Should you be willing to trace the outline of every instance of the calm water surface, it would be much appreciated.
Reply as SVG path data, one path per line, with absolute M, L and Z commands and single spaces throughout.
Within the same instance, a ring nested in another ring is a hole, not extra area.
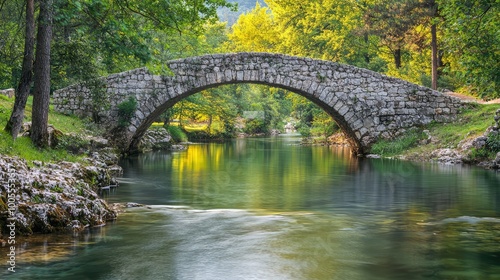
M 137 202 L 151 207 L 131 208 L 112 224 L 77 236 L 57 235 L 43 236 L 23 242 L 18 252 L 18 267 L 15 275 L 0 272 L 0 278 L 38 279 L 500 279 L 500 174 L 475 168 L 412 163 L 393 160 L 352 158 L 347 149 L 298 146 L 299 138 L 277 137 L 272 138 L 240 139 L 221 144 L 198 144 L 189 146 L 187 151 L 149 153 L 122 161 L 125 173 L 117 192 L 105 198 L 110 202 Z

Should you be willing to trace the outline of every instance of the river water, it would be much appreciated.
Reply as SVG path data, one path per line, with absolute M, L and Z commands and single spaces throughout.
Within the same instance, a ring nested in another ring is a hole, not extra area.
M 306 147 L 298 145 L 301 138 L 284 136 L 272 138 L 237 139 L 228 143 L 191 144 L 186 152 L 154 152 L 123 160 L 124 176 L 117 191 L 105 197 L 108 202 L 137 202 L 149 207 L 130 208 L 113 223 L 76 236 L 60 235 L 41 236 L 24 241 L 18 251 L 16 273 L 0 272 L 0 278 L 26 279 L 296 279 L 500 279 L 500 174 L 470 167 L 421 164 L 385 159 L 360 159 L 350 156 L 349 149 L 316 146 Z

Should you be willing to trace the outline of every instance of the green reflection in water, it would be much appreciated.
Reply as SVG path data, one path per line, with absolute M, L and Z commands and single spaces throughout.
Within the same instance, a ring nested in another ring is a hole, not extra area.
M 373 160 L 352 158 L 347 149 L 297 146 L 297 139 L 289 138 L 240 139 L 229 143 L 191 145 L 187 151 L 151 153 L 123 161 L 125 174 L 117 193 L 105 198 L 112 202 L 132 201 L 152 205 L 149 209 L 129 209 L 116 223 L 77 242 L 78 246 L 68 246 L 69 253 L 53 260 L 46 260 L 41 264 L 34 260 L 26 261 L 19 275 L 23 279 L 94 279 L 412 279 L 500 279 L 500 180 L 497 174 L 479 169 L 427 164 L 417 164 L 392 160 Z M 59 246 L 33 244 L 29 249 L 60 250 Z

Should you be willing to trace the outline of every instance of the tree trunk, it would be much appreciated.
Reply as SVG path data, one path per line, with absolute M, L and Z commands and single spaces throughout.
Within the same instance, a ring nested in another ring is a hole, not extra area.
M 437 90 L 438 85 L 437 84 L 438 80 L 439 54 L 437 39 L 437 24 L 435 20 L 438 16 L 438 5 L 435 0 L 430 0 L 429 5 L 431 14 L 431 41 L 432 63 L 432 71 L 431 75 L 432 79 L 432 89 Z
M 366 48 L 364 52 L 364 57 L 366 64 L 369 64 L 370 62 L 370 55 L 368 50 L 369 48 L 369 37 L 367 32 L 365 32 L 364 36 L 365 48 Z
M 397 69 L 401 68 L 401 49 L 399 48 L 394 51 L 394 58 L 395 66 Z
M 36 53 L 36 60 L 34 66 L 34 95 L 32 113 L 31 139 L 35 146 L 40 147 L 46 147 L 48 144 L 48 117 L 50 94 L 50 58 L 52 31 L 53 0 L 40 0 L 40 14 L 38 20 L 38 27 Z
M 25 107 L 27 102 L 32 81 L 33 75 L 34 44 L 35 29 L 34 8 L 34 0 L 26 0 L 26 22 L 24 54 L 22 68 L 22 74 L 17 88 L 13 110 L 5 128 L 5 130 L 11 134 L 14 140 L 16 139 L 23 123 Z
M 437 29 L 436 24 L 432 24 L 431 29 L 431 34 L 432 40 L 431 38 L 432 58 L 432 89 L 437 90 L 438 70 L 438 56 L 437 35 Z

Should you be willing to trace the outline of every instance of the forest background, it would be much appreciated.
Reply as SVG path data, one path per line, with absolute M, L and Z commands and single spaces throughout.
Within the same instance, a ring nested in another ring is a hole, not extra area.
M 198 1 L 204 5 L 194 5 L 190 8 L 158 5 L 163 1 L 107 0 L 53 0 L 53 32 L 51 36 L 51 91 L 79 82 L 90 82 L 101 76 L 145 66 L 155 73 L 165 73 L 164 61 L 205 54 L 247 51 L 279 53 L 327 60 L 354 65 L 437 89 L 454 91 L 486 99 L 500 98 L 500 0 L 306 0 L 302 1 L 284 0 L 237 0 L 238 8 L 227 6 L 223 0 Z M 291 123 L 304 135 L 328 136 L 335 132 L 336 126 L 326 113 L 306 99 L 282 89 L 250 84 L 239 84 L 218 87 L 195 94 L 179 102 L 159 119 L 174 133 L 184 129 L 190 132 L 193 138 L 232 138 L 238 131 L 252 134 L 267 133 L 273 129 L 282 130 L 286 123 Z M 0 88 L 16 88 L 22 76 L 23 51 L 26 31 L 25 10 L 26 0 L 0 0 Z

